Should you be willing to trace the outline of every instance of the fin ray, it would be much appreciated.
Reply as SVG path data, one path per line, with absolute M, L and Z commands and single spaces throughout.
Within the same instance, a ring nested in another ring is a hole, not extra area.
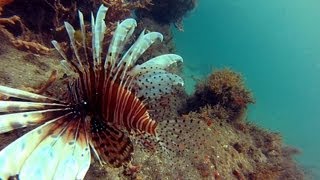
M 111 41 L 106 58 L 105 64 L 105 68 L 107 68 L 107 64 L 109 63 L 113 65 L 115 65 L 116 64 L 120 54 L 123 50 L 124 46 L 132 35 L 136 26 L 137 26 L 137 22 L 134 19 L 130 18 L 128 19 L 126 19 L 119 24 L 118 24 Z
M 9 87 L 0 85 L 0 94 L 3 94 L 10 97 L 13 97 L 21 99 L 33 101 L 38 102 L 55 102 L 59 103 L 60 101 L 56 99 L 48 97 L 33 93 L 21 90 L 14 88 Z
M 181 56 L 174 54 L 165 54 L 153 58 L 143 63 L 144 64 L 134 66 L 129 72 L 130 75 L 133 76 L 144 74 L 155 70 L 165 70 L 173 64 L 177 64 L 179 62 L 183 62 L 183 60 Z
M 51 129 L 57 126 L 59 120 L 63 120 L 69 114 L 65 115 L 50 121 L 38 127 L 27 133 L 10 144 L 0 151 L 0 178 L 4 179 L 8 179 L 10 176 L 14 176 L 18 174 L 25 161 L 32 152 L 45 137 L 50 133 Z
M 67 107 L 67 105 L 54 103 L 45 103 L 31 102 L 13 101 L 0 101 L 0 112 L 16 112 L 32 110 L 51 109 L 56 108 L 60 108 Z
M 67 111 L 64 109 L 50 109 L 48 110 L 33 111 L 27 112 L 23 112 L 15 113 L 0 115 L 0 133 L 8 132 L 12 130 L 33 125 L 39 124 L 48 121 L 64 114 Z

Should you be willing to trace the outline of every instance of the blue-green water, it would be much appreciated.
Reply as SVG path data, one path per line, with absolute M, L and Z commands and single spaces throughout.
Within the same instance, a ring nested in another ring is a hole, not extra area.
M 283 136 L 285 143 L 300 149 L 302 153 L 297 159 L 306 170 L 312 172 L 316 179 L 320 179 L 320 49 L 320 0 L 200 0 L 196 9 L 184 22 L 185 32 L 175 32 L 176 44 L 178 51 L 184 58 L 187 65 L 186 74 L 187 81 L 192 76 L 202 76 L 210 72 L 212 68 L 228 66 L 241 73 L 245 76 L 248 87 L 252 89 L 257 103 L 251 106 L 248 115 L 250 120 L 263 127 L 280 132 Z

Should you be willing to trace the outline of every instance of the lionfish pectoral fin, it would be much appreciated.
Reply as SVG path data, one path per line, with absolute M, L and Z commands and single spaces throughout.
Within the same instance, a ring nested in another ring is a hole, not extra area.
M 91 156 L 90 149 L 86 135 L 87 134 L 81 133 L 80 133 L 78 137 L 72 138 L 67 139 L 67 143 L 64 148 L 57 167 L 55 172 L 54 179 L 60 180 L 61 179 L 83 179 L 85 175 L 89 168 L 91 160 Z
M 67 112 L 63 109 L 49 109 L 47 110 L 32 111 L 26 112 L 21 112 L 8 114 L 0 115 L 0 134 L 3 133 L 7 132 L 20 128 L 43 123 L 52 119 L 56 118 Z
M 0 101 L 0 112 L 3 113 L 21 112 L 24 111 L 40 110 L 47 109 L 54 109 L 66 107 L 68 106 L 63 104 L 49 103 L 44 103 L 32 102 L 14 101 Z
M 0 94 L 3 94 L 9 97 L 13 97 L 22 100 L 28 100 L 26 101 L 0 101 L 0 112 L 3 113 L 0 117 L 0 134 L 3 133 L 8 132 L 15 129 L 43 123 L 50 120 L 58 117 L 64 114 L 68 111 L 68 106 L 62 102 L 55 99 L 21 90 L 0 85 Z
M 8 179 L 10 176 L 14 176 L 18 174 L 19 174 L 20 170 L 22 167 L 25 161 L 29 156 L 37 147 L 41 141 L 47 137 L 51 130 L 54 126 L 54 122 L 62 118 L 63 117 L 56 119 L 55 119 L 38 127 L 19 138 L 0 151 L 0 178 L 4 179 Z
M 29 92 L 13 88 L 5 86 L 0 85 L 0 94 L 3 94 L 9 97 L 14 97 L 19 99 L 28 100 L 36 102 L 54 102 L 61 103 L 59 100 L 52 98 L 44 96 Z
M 83 129 L 79 129 L 79 123 L 80 119 L 73 119 L 76 121 L 68 121 L 68 119 L 64 119 L 61 124 L 55 123 L 55 125 L 48 136 L 46 136 L 28 157 L 25 161 L 23 165 L 19 174 L 19 179 L 82 179 L 87 171 L 89 167 L 90 163 L 90 151 L 85 134 Z M 72 118 L 71 116 L 66 118 Z

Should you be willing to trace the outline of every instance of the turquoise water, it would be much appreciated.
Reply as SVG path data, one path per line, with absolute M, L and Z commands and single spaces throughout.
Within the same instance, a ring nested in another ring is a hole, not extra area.
M 320 63 L 320 1 L 316 0 L 200 0 L 197 9 L 186 18 L 184 22 L 185 32 L 175 32 L 176 44 L 178 51 L 183 57 L 187 66 L 186 71 L 187 87 L 190 91 L 194 77 L 198 78 L 207 74 L 213 68 L 229 66 L 245 75 L 247 86 L 252 89 L 257 103 L 249 108 L 249 119 L 259 125 L 268 129 L 280 132 L 283 136 L 285 143 L 300 149 L 303 153 L 296 158 L 303 168 L 314 175 L 316 179 L 320 179 Z

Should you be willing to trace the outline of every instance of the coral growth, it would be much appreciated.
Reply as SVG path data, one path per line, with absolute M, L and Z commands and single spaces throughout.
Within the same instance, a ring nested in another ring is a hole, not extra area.
M 107 26 L 106 39 L 110 38 L 118 21 L 130 17 L 134 10 L 150 6 L 150 0 L 132 1 L 129 2 L 121 0 L 93 0 L 89 1 L 81 0 L 77 1 L 61 0 L 28 1 L 16 1 L 8 0 L 6 1 L 2 0 L 0 3 L 0 13 L 3 6 L 6 5 L 2 12 L 2 16 L 7 18 L 0 18 L 1 31 L 4 31 L 6 36 L 12 40 L 14 40 L 13 44 L 19 49 L 39 54 L 45 54 L 49 53 L 49 49 L 46 47 L 51 45 L 50 41 L 53 39 L 60 41 L 65 40 L 66 34 L 64 30 L 64 22 L 67 21 L 74 25 L 78 25 L 77 19 L 78 15 L 77 10 L 80 9 L 83 13 L 85 18 L 90 16 L 91 11 L 97 11 L 99 5 L 102 3 L 108 6 L 109 10 L 106 18 Z M 85 21 L 90 22 L 90 18 L 86 18 Z
M 253 103 L 253 100 L 251 94 L 246 88 L 244 85 L 243 79 L 241 75 L 229 69 L 224 69 L 213 72 L 209 77 L 208 80 L 209 87 L 210 89 L 221 104 L 233 110 L 241 109 L 246 108 L 248 104 Z
M 190 105 L 186 107 L 186 111 L 193 111 L 197 110 L 201 107 L 208 105 L 212 105 L 214 109 L 217 109 L 217 115 L 220 116 L 222 112 L 227 111 L 228 116 L 230 120 L 238 119 L 239 116 L 243 114 L 248 105 L 249 104 L 254 102 L 251 94 L 249 90 L 245 87 L 243 79 L 241 75 L 229 69 L 224 69 L 215 71 L 205 80 L 199 83 L 196 90 L 195 94 L 188 100 Z M 222 115 L 225 117 L 227 115 Z

